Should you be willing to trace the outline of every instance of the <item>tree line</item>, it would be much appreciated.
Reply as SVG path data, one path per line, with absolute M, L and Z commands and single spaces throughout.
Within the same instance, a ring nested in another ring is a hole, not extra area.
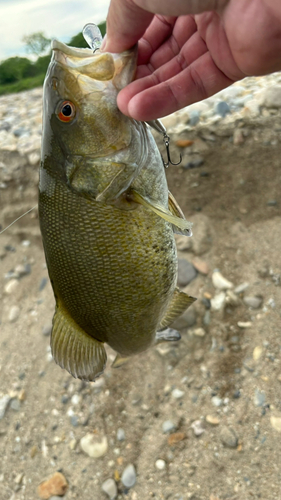
M 48 65 L 49 65 L 51 55 L 50 46 L 51 40 L 46 37 L 42 32 L 38 32 L 24 37 L 23 41 L 26 47 L 26 51 L 36 56 L 37 60 L 33 61 L 26 57 L 12 57 L 5 60 L 0 63 L 0 95 L 30 89 L 43 84 Z M 71 38 L 68 44 L 75 47 L 83 48 L 88 46 L 81 32 Z M 98 25 L 104 37 L 106 30 L 106 23 L 103 22 Z M 47 52 L 48 54 L 42 55 Z

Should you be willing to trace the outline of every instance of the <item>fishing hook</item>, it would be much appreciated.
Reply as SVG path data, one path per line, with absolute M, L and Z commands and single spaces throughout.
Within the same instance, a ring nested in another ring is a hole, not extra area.
M 179 162 L 176 163 L 172 162 L 171 158 L 170 157 L 169 143 L 170 139 L 166 132 L 164 134 L 163 140 L 166 148 L 168 161 L 166 162 L 165 163 L 163 156 L 162 158 L 163 164 L 165 168 L 168 168 L 169 164 L 174 165 L 178 165 L 181 163 L 182 159 L 182 155 L 180 153 L 180 158 Z

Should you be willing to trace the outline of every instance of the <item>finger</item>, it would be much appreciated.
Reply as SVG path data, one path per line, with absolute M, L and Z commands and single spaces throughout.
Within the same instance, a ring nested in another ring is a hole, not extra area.
M 216 9 L 220 9 L 226 5 L 228 0 L 139 0 L 111 0 L 107 20 L 107 38 L 105 47 L 102 49 L 112 52 L 121 52 L 133 46 L 143 35 L 153 18 L 153 14 L 162 14 L 166 16 L 176 16 L 196 13 Z
M 147 121 L 159 118 L 167 115 L 195 102 L 202 100 L 216 93 L 222 89 L 233 83 L 233 81 L 220 71 L 212 59 L 208 51 L 179 74 L 165 82 L 158 82 L 153 74 L 145 78 L 136 81 L 132 83 L 120 92 L 118 96 L 118 106 L 123 113 L 137 120 L 143 121 Z
M 181 48 L 197 29 L 193 16 L 183 16 L 176 19 L 174 18 L 165 18 L 162 16 L 155 16 L 152 22 L 146 31 L 139 43 L 139 53 L 138 64 L 147 64 L 148 60 L 155 67 L 165 63 L 179 52 Z

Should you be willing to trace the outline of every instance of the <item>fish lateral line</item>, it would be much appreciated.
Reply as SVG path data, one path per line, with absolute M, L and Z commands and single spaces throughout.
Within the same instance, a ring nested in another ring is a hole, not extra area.
M 8 229 L 15 223 L 29 213 L 33 210 L 38 207 L 37 203 L 36 205 L 27 211 L 16 219 L 5 228 L 1 231 L 0 230 L 0 235 L 6 231 Z

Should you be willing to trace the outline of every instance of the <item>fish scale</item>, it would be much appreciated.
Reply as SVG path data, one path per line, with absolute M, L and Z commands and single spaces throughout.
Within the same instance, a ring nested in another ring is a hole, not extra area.
M 74 49 L 54 40 L 52 61 L 48 70 L 44 86 L 43 134 L 39 189 L 39 219 L 47 265 L 56 301 L 51 340 L 52 353 L 56 362 L 76 377 L 92 381 L 103 372 L 106 361 L 105 342 L 118 352 L 116 365 L 120 365 L 126 357 L 142 352 L 159 341 L 179 339 L 179 333 L 164 329 L 192 303 L 193 299 L 176 288 L 177 270 L 177 256 L 173 232 L 176 228 L 183 234 L 191 235 L 190 226 L 168 189 L 162 160 L 152 135 L 147 125 L 130 119 L 121 114 L 115 102 L 119 89 L 131 80 L 136 66 L 136 49 L 118 55 L 94 53 L 87 49 Z

